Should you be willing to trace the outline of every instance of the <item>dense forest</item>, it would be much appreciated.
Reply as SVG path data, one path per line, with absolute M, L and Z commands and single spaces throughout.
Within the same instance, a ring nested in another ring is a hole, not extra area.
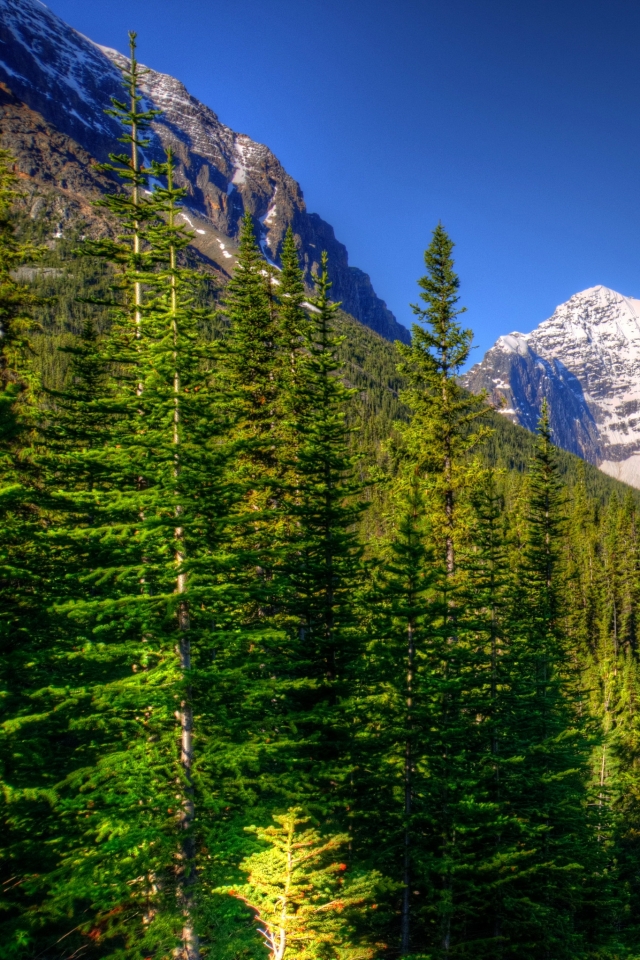
M 287 233 L 278 269 L 263 258 L 249 215 L 242 222 L 237 270 L 224 288 L 194 257 L 179 211 L 185 192 L 174 184 L 173 157 L 147 168 L 143 154 L 153 114 L 143 107 L 133 34 L 123 102 L 113 102 L 124 133 L 108 170 L 120 183 L 100 202 L 112 229 L 100 239 L 70 236 L 45 244 L 45 227 L 21 216 L 19 183 L 9 154 L 0 156 L 0 560 L 2 863 L 0 957 L 15 960 L 275 960 L 636 958 L 640 956 L 640 717 L 639 712 L 640 522 L 638 494 L 554 447 L 545 407 L 535 437 L 505 421 L 458 383 L 473 341 L 463 324 L 451 239 L 439 223 L 426 250 L 411 346 L 385 343 L 334 305 L 325 256 L 312 294 L 305 288 L 293 233 Z

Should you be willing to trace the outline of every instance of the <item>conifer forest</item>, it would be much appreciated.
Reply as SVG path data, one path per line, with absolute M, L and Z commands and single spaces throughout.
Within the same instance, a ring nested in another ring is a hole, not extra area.
M 278 270 L 262 255 L 249 214 L 243 219 L 237 270 L 223 287 L 193 258 L 171 156 L 147 167 L 143 150 L 154 112 L 144 111 L 133 37 L 122 102 L 112 103 L 123 130 L 109 166 L 114 190 L 100 202 L 113 229 L 103 239 L 70 238 L 48 247 L 19 209 L 20 185 L 10 154 L 0 156 L 0 602 L 2 845 L 0 957 L 7 960 L 327 960 L 567 960 L 640 958 L 640 494 L 554 447 L 545 407 L 535 436 L 507 422 L 458 382 L 471 348 L 450 238 L 442 224 L 427 232 L 411 345 L 390 344 L 347 317 L 331 299 L 330 264 L 323 256 L 313 292 L 305 286 L 294 234 L 288 231 Z M 24 282 L 24 266 L 40 264 L 37 283 Z

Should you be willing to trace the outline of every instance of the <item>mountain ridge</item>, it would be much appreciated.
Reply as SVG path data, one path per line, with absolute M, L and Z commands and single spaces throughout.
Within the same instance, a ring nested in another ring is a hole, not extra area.
M 347 248 L 336 238 L 332 227 L 318 215 L 307 211 L 300 185 L 290 176 L 269 148 L 222 124 L 215 112 L 192 96 L 178 79 L 146 67 L 142 88 L 150 106 L 164 111 L 154 123 L 148 159 L 163 159 L 165 147 L 172 146 L 177 162 L 176 181 L 187 190 L 186 213 L 197 233 L 194 245 L 225 274 L 233 260 L 241 217 L 247 209 L 253 217 L 264 254 L 277 264 L 286 228 L 291 225 L 296 237 L 306 278 L 310 284 L 324 248 L 328 252 L 334 300 L 341 302 L 345 311 L 387 339 L 409 342 L 410 332 L 400 324 L 374 290 L 367 273 L 349 264 Z M 18 99 L 97 160 L 103 162 L 114 149 L 121 132 L 116 120 L 103 113 L 112 96 L 122 97 L 120 65 L 125 61 L 122 55 L 87 38 L 63 22 L 39 0 L 0 0 L 0 78 Z

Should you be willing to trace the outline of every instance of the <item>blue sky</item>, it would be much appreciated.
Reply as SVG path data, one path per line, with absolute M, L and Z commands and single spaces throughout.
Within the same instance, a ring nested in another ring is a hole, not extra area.
M 308 207 L 329 221 L 348 248 L 351 262 L 370 273 L 376 290 L 403 323 L 410 326 L 424 249 L 439 218 L 454 239 L 466 320 L 476 333 L 476 361 L 502 332 L 531 330 L 573 293 L 599 283 L 640 298 L 640 4 L 628 0 L 269 0 L 48 0 L 52 10 L 95 41 L 124 50 L 128 29 L 138 30 L 140 60 L 178 77 L 229 126 L 269 145 L 303 189 Z

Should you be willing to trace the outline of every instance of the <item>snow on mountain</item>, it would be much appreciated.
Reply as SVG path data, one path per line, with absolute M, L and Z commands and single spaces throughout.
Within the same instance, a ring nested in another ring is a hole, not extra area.
M 529 334 L 514 333 L 500 337 L 483 359 L 464 378 L 465 384 L 476 393 L 485 388 L 493 405 L 513 421 L 534 430 L 544 397 L 549 402 L 554 440 L 560 446 L 599 466 L 604 472 L 640 488 L 640 300 L 626 297 L 603 286 L 595 286 L 575 295 L 556 309 L 552 316 Z
M 192 97 L 181 82 L 174 77 L 149 69 L 142 85 L 149 106 L 163 111 L 153 126 L 154 133 L 147 158 L 163 159 L 163 148 L 171 145 L 178 163 L 176 180 L 187 189 L 190 215 L 208 241 L 210 253 L 222 236 L 232 242 L 238 237 L 239 223 L 245 210 L 249 210 L 261 232 L 261 246 L 267 256 L 277 262 L 286 230 L 289 224 L 297 236 L 306 275 L 309 280 L 318 267 L 321 250 L 328 250 L 333 294 L 347 312 L 388 339 L 409 340 L 409 334 L 377 296 L 366 273 L 349 265 L 346 247 L 336 239 L 332 227 L 315 214 L 308 213 L 299 184 L 290 177 L 269 148 L 222 124 L 213 110 Z M 120 67 L 126 61 L 119 52 L 98 45 L 64 23 L 39 0 L 0 0 L 0 78 L 15 96 L 54 127 L 102 162 L 118 145 L 119 125 L 103 112 L 113 96 L 123 98 Z M 233 256 L 227 251 L 222 268 Z
M 119 73 L 95 44 L 68 26 L 38 0 L 0 0 L 0 75 L 4 74 L 13 93 L 44 116 L 62 132 L 78 140 L 90 140 L 98 149 L 91 152 L 105 157 L 117 125 L 95 105 L 108 105 L 110 96 L 119 92 L 120 82 Z

